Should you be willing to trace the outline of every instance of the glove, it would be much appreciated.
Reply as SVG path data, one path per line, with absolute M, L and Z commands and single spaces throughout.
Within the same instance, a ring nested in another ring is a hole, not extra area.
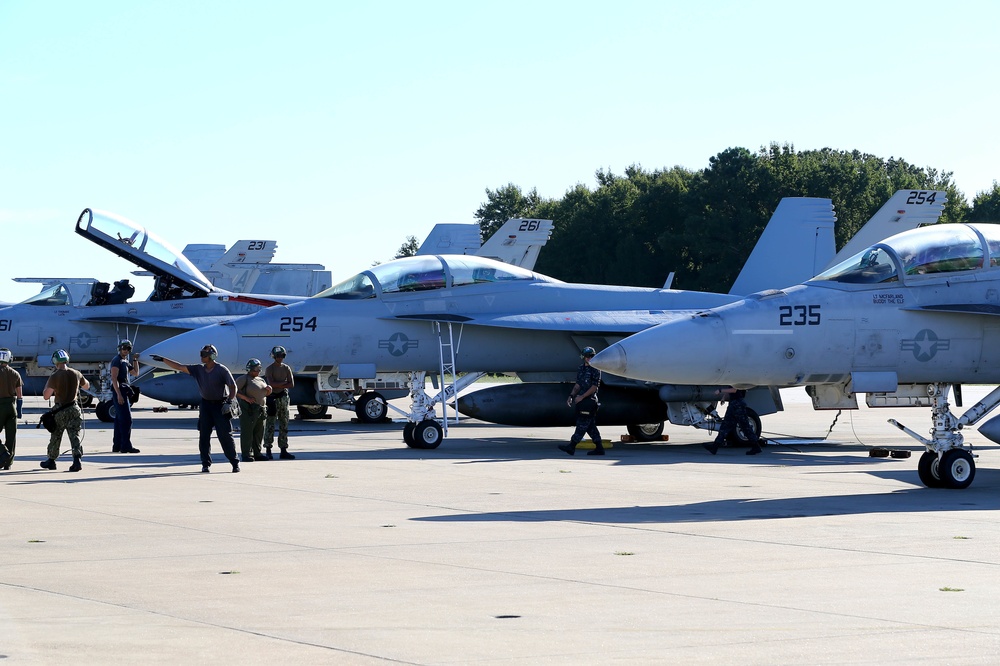
M 16 401 L 16 416 L 18 419 L 22 418 L 22 413 L 23 399 L 19 398 Z
M 232 403 L 231 399 L 227 399 L 223 401 L 221 410 L 222 414 L 227 415 L 231 414 L 232 410 Z

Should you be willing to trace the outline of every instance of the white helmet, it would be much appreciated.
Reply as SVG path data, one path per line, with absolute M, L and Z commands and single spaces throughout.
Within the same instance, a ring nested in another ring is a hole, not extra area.
M 6 349 L 0 349 L 0 364 L 9 364 L 12 359 L 12 355 L 10 351 Z

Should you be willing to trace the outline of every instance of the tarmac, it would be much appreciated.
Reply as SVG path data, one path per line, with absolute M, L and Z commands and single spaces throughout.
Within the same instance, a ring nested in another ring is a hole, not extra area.
M 668 424 L 669 443 L 619 443 L 624 427 L 602 428 L 613 446 L 603 458 L 557 451 L 571 430 L 503 427 L 469 420 L 453 427 L 438 450 L 407 449 L 397 424 L 359 425 L 344 411 L 327 420 L 291 422 L 291 460 L 246 463 L 233 475 L 215 440 L 212 473 L 201 474 L 194 411 L 155 413 L 145 397 L 136 405 L 134 442 L 141 454 L 111 454 L 112 429 L 87 413 L 83 472 L 69 473 L 68 439 L 56 471 L 40 470 L 48 434 L 34 427 L 45 404 L 28 397 L 14 467 L 0 474 L 3 524 L 0 542 L 0 661 L 12 664 L 294 663 L 299 664 L 979 664 L 1000 663 L 1000 450 L 973 430 L 964 431 L 978 453 L 976 479 L 966 490 L 927 489 L 920 484 L 915 467 L 922 447 L 885 421 L 893 416 L 920 433 L 931 427 L 928 409 L 861 409 L 854 412 L 814 412 L 802 394 L 784 392 L 787 411 L 763 418 L 770 443 L 758 457 L 726 447 L 713 457 L 701 446 L 712 434 Z M 913 451 L 911 459 L 868 457 L 872 445 Z M 983 393 L 966 386 L 966 407 Z

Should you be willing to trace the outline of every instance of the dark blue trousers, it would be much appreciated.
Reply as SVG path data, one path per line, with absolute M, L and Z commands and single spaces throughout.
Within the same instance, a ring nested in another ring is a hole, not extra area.
M 115 450 L 122 451 L 127 451 L 133 448 L 131 440 L 131 432 L 133 423 L 133 419 L 131 411 L 131 404 L 129 400 L 125 399 L 123 404 L 117 404 L 117 397 L 113 397 L 115 409 L 113 440 L 113 446 Z

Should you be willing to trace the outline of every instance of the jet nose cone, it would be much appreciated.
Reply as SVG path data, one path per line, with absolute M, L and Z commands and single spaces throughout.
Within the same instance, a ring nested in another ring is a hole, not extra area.
M 167 367 L 163 363 L 152 360 L 151 356 L 156 355 L 168 358 L 184 364 L 193 365 L 201 362 L 199 353 L 203 347 L 210 344 L 215 346 L 218 351 L 217 362 L 229 366 L 240 366 L 239 353 L 239 337 L 236 328 L 231 325 L 213 325 L 186 332 L 163 341 L 144 350 L 140 356 L 140 362 L 161 367 Z
M 718 315 L 699 315 L 659 325 L 631 336 L 605 349 L 592 360 L 592 365 L 603 371 L 633 379 L 661 383 L 684 384 L 713 384 L 721 379 L 728 355 L 728 338 L 725 324 Z
M 599 353 L 591 359 L 591 365 L 599 370 L 620 376 L 625 376 L 628 369 L 627 355 L 625 350 L 620 343 L 615 343 Z

